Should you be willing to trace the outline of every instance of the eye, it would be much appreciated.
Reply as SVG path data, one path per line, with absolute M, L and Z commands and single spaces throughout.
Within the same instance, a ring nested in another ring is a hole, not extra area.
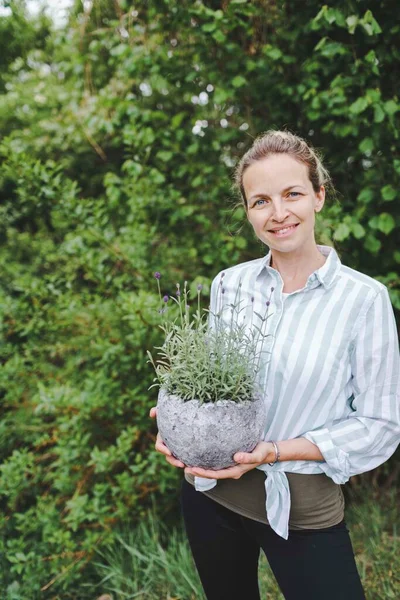
M 253 207 L 261 207 L 267 204 L 268 204 L 268 200 L 263 198 L 259 198 L 254 202 Z
M 296 198 L 300 196 L 301 195 L 300 193 L 295 191 L 290 191 L 292 192 L 289 192 L 288 196 L 294 198 Z

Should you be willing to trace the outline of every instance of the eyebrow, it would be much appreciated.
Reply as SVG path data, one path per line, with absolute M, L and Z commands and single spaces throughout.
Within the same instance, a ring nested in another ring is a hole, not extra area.
M 249 201 L 252 201 L 254 199 L 269 197 L 268 194 L 264 193 L 259 193 L 254 195 L 249 198 Z M 306 189 L 300 184 L 296 184 L 288 186 L 286 188 L 282 190 L 282 194 L 296 187 L 301 187 L 299 188 Z

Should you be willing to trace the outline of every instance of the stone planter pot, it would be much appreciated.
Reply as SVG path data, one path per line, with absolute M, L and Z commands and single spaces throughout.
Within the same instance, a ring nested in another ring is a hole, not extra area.
M 157 423 L 161 438 L 174 455 L 186 465 L 218 470 L 234 465 L 233 456 L 237 451 L 251 452 L 262 437 L 264 429 L 265 415 L 264 403 L 261 397 L 251 401 L 245 401 L 240 403 L 227 400 L 222 400 L 215 403 L 201 403 L 197 400 L 183 401 L 178 396 L 170 395 L 164 390 L 160 389 L 157 406 Z

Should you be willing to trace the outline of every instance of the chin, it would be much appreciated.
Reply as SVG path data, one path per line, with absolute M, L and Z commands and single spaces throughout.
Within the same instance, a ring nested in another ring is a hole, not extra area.
M 296 251 L 301 248 L 303 244 L 297 242 L 289 241 L 283 241 L 279 243 L 275 240 L 271 242 L 270 240 L 265 240 L 264 243 L 272 250 L 278 252 L 287 253 Z

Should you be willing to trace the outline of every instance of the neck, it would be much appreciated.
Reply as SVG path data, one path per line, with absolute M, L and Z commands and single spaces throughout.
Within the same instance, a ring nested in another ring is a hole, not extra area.
M 318 249 L 315 243 L 307 249 L 304 248 L 292 253 L 284 253 L 271 249 L 271 261 L 270 266 L 279 272 L 284 283 L 283 292 L 291 292 L 304 287 L 307 281 L 308 277 L 325 263 L 326 259 Z

